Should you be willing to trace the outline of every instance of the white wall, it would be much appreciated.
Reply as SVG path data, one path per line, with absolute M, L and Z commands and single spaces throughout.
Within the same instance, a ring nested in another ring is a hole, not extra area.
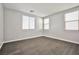
M 79 44 L 79 31 L 70 31 L 64 30 L 64 13 L 76 10 L 79 10 L 79 7 L 75 8 L 74 8 L 67 10 L 54 14 L 48 17 L 50 17 L 50 30 L 46 31 L 44 31 L 44 35 L 48 37 L 55 38 L 63 40 L 72 42 L 77 43 Z
M 0 4 L 0 49 L 3 43 L 3 7 L 1 3 Z
M 39 27 L 38 22 L 38 21 L 40 18 L 41 17 L 37 17 L 33 15 L 26 14 L 19 11 L 9 9 L 5 8 L 5 40 L 4 38 L 5 42 L 16 41 L 22 39 L 27 39 L 33 37 L 37 37 L 42 35 L 42 31 L 38 29 L 38 25 Z M 22 27 L 22 15 L 25 15 L 23 14 L 36 17 L 36 28 L 35 30 L 23 30 Z
M 22 30 L 22 14 L 28 15 L 30 14 L 26 14 L 19 11 L 8 9 L 5 8 L 5 36 L 4 34 L 5 38 L 5 40 L 4 38 L 5 42 L 16 41 L 22 39 L 27 39 L 28 38 L 42 36 L 42 35 L 45 36 L 55 38 L 67 41 L 70 41 L 75 43 L 79 43 L 79 31 L 68 31 L 64 30 L 64 13 L 67 12 L 75 10 L 79 10 L 79 6 L 78 8 L 74 8 L 67 10 L 54 14 L 48 17 L 50 17 L 50 30 L 45 30 L 43 33 L 42 30 L 39 30 L 38 19 L 39 19 L 41 18 L 34 16 L 37 18 L 36 21 L 36 30 Z M 35 15 L 31 15 L 29 16 L 33 16 Z

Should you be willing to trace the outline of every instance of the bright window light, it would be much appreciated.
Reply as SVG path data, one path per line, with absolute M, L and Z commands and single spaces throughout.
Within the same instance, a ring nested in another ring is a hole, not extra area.
M 24 16 L 23 14 L 23 23 L 21 24 L 23 24 L 22 28 L 25 29 L 35 29 L 35 18 L 34 17 Z
M 78 30 L 78 21 L 75 21 L 71 22 L 66 22 L 66 28 L 65 26 L 66 30 Z
M 65 14 L 65 21 L 69 21 L 78 20 L 78 11 L 74 11 L 76 12 L 73 12 Z
M 75 12 L 67 13 L 65 15 L 65 30 L 78 30 L 78 20 L 79 22 L 78 18 L 79 14 L 78 16 L 79 11 L 73 11 Z
M 45 18 L 44 21 L 44 29 L 49 29 L 49 18 Z

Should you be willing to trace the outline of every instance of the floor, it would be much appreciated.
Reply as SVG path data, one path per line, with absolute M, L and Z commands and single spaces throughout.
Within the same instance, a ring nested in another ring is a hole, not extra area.
M 0 52 L 0 55 L 78 55 L 79 53 L 79 45 L 77 44 L 72 43 L 68 42 L 62 41 L 59 40 L 46 37 L 37 37 L 39 38 L 34 38 L 26 40 L 19 41 L 15 42 L 5 43 L 2 48 Z

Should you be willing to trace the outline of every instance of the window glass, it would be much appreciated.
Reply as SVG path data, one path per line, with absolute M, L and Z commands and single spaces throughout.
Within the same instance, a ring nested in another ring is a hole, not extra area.
M 65 29 L 68 30 L 78 30 L 78 20 L 79 22 L 78 17 L 78 11 L 76 11 L 69 13 L 65 14 Z
M 22 28 L 25 29 L 35 29 L 35 18 L 33 17 L 25 16 L 23 15 Z
M 45 18 L 44 21 L 44 29 L 49 29 L 49 18 Z
M 78 11 L 74 11 L 76 12 L 73 12 L 65 14 L 65 21 L 67 21 L 78 20 Z
M 66 22 L 66 28 L 65 26 L 66 30 L 78 30 L 78 21 L 75 21 L 71 22 Z

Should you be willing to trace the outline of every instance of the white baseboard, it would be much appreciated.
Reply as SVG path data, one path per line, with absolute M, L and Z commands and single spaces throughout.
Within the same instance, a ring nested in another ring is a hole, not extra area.
M 39 37 L 43 36 L 51 38 L 54 38 L 60 40 L 69 42 L 77 44 L 79 44 L 79 42 L 73 41 L 67 39 L 63 39 L 58 37 L 49 36 L 43 35 L 38 35 L 40 36 L 35 36 L 23 38 L 14 40 L 6 41 L 4 43 L 14 42 L 17 41 L 29 39 Z M 3 44 L 0 46 L 1 47 Z
M 3 41 L 1 44 L 0 42 L 0 50 L 3 44 Z
M 39 37 L 43 35 L 38 35 L 40 36 L 35 36 L 23 38 L 17 39 L 6 41 L 4 43 L 14 42 L 17 41 L 29 39 Z
M 54 38 L 60 40 L 69 42 L 77 44 L 79 44 L 79 42 L 73 41 L 67 39 L 63 39 L 58 37 L 49 36 L 45 36 L 45 37 Z

